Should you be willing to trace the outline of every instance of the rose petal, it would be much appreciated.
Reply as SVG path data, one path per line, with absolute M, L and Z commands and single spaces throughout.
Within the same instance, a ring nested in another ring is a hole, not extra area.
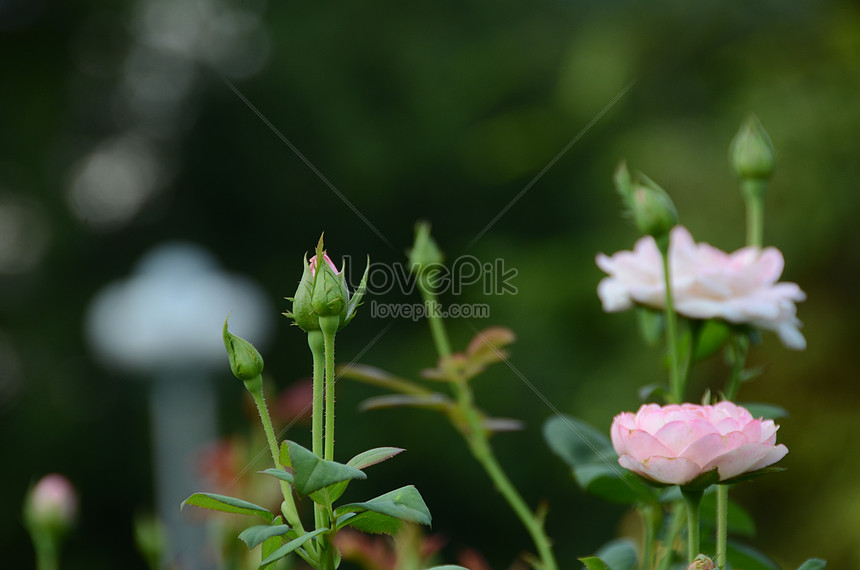
M 750 442 L 749 440 L 743 433 L 735 431 L 725 435 L 721 435 L 718 433 L 709 434 L 697 440 L 684 450 L 681 456 L 686 458 L 694 462 L 699 466 L 704 467 L 717 458 L 726 454 Z
M 640 463 L 640 473 L 654 480 L 662 483 L 683 485 L 691 481 L 703 472 L 697 464 L 685 458 L 675 457 L 665 457 L 655 456 Z M 622 463 L 622 466 L 627 466 Z

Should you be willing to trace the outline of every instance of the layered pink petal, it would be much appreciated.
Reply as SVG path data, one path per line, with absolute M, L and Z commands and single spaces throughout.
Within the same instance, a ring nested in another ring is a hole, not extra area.
M 731 323 L 744 324 L 775 332 L 787 347 L 800 350 L 806 346 L 796 315 L 795 303 L 806 299 L 803 292 L 795 283 L 777 283 L 784 267 L 784 258 L 778 249 L 747 247 L 729 254 L 704 243 L 696 243 L 685 228 L 677 225 L 670 233 L 670 261 L 673 298 L 677 312 L 693 319 L 723 319 Z M 624 310 L 636 303 L 660 309 L 665 306 L 665 288 L 661 255 L 653 238 L 649 236 L 638 240 L 632 251 L 623 251 L 610 256 L 599 254 L 596 259 L 598 266 L 609 275 L 597 287 L 605 311 L 611 312 Z

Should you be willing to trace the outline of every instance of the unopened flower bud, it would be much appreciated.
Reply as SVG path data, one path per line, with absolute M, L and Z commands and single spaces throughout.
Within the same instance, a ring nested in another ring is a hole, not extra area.
M 321 330 L 320 325 L 320 317 L 339 317 L 339 328 L 343 328 L 353 317 L 366 288 L 366 283 L 369 267 L 369 262 L 357 292 L 351 297 L 347 286 L 343 269 L 339 271 L 323 248 L 323 239 L 321 235 L 315 254 L 309 261 L 305 258 L 303 275 L 294 297 L 289 299 L 293 302 L 292 311 L 284 313 L 306 332 Z M 324 263 L 318 261 L 323 259 Z
M 255 380 L 261 375 L 263 368 L 263 360 L 260 354 L 251 343 L 229 332 L 227 326 L 227 320 L 225 320 L 223 331 L 223 339 L 232 372 L 236 377 L 244 382 Z
M 425 268 L 432 265 L 440 265 L 444 260 L 444 256 L 436 243 L 433 239 L 430 232 L 430 224 L 425 222 L 420 222 L 416 224 L 415 235 L 415 239 L 412 247 L 409 252 L 409 262 L 411 270 L 416 273 L 420 273 Z
M 617 190 L 626 208 L 626 212 L 630 216 L 641 233 L 658 238 L 666 236 L 669 232 L 678 222 L 678 214 L 673 202 L 667 193 L 658 184 L 639 172 L 635 181 L 631 179 L 625 163 L 621 163 L 616 171 L 614 178 Z
M 762 125 L 755 115 L 751 115 L 732 140 L 730 147 L 730 161 L 734 170 L 741 178 L 768 179 L 772 176 L 776 161 L 775 152 L 770 138 Z
M 59 474 L 49 474 L 40 479 L 26 496 L 24 508 L 24 517 L 31 533 L 42 532 L 52 535 L 58 535 L 63 533 L 73 525 L 77 514 L 77 498 L 74 488 L 67 478 Z
M 349 300 L 349 294 L 343 273 L 336 270 L 327 255 L 323 254 L 326 259 L 326 263 L 316 268 L 319 254 L 310 261 L 314 282 L 311 295 L 311 303 L 314 313 L 319 317 L 337 316 L 344 314 Z
M 715 564 L 710 558 L 703 554 L 700 554 L 688 565 L 687 570 L 718 570 Z

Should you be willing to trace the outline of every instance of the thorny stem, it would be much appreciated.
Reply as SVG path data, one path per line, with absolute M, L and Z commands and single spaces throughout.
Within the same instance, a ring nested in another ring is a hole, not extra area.
M 499 491 L 507 501 L 529 533 L 538 552 L 540 568 L 544 570 L 558 570 L 552 549 L 551 542 L 544 529 L 542 520 L 531 511 L 499 463 L 491 447 L 479 413 L 474 404 L 474 397 L 468 382 L 458 372 L 449 370 L 453 389 L 459 408 L 466 420 L 466 426 L 456 426 L 466 440 L 472 454 L 482 466 Z M 452 352 L 443 321 L 438 311 L 428 310 L 427 315 L 433 338 L 440 360 L 444 364 L 450 357 Z M 436 296 L 425 279 L 419 273 L 418 280 L 419 289 L 426 306 L 431 309 L 439 307 Z

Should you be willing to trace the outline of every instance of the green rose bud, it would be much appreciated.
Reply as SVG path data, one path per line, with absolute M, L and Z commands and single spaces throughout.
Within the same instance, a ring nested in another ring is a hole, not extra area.
M 231 370 L 236 377 L 244 382 L 248 382 L 259 378 L 263 369 L 263 359 L 257 350 L 247 341 L 229 332 L 227 325 L 227 320 L 225 320 L 223 331 L 223 337 L 225 348 L 227 352 Z
M 321 237 L 314 256 L 309 260 L 305 259 L 303 275 L 294 297 L 288 299 L 293 301 L 293 310 L 284 314 L 294 320 L 295 324 L 307 332 L 320 330 L 320 317 L 339 317 L 339 329 L 343 328 L 353 317 L 366 289 L 366 284 L 369 268 L 369 260 L 362 280 L 355 294 L 350 296 L 343 269 L 338 270 L 323 248 L 323 238 Z
M 617 190 L 625 206 L 626 214 L 631 217 L 639 231 L 644 234 L 659 238 L 667 236 L 669 232 L 678 222 L 678 213 L 669 195 L 657 184 L 641 173 L 637 173 L 637 180 L 632 180 L 625 163 L 622 162 L 617 169 L 614 178 Z
M 735 172 L 742 178 L 768 179 L 773 175 L 776 159 L 775 152 L 770 138 L 762 125 L 755 115 L 751 115 L 735 136 L 730 145 L 730 162 Z
M 420 273 L 422 269 L 432 265 L 441 265 L 444 260 L 444 256 L 436 243 L 433 239 L 430 233 L 430 224 L 425 222 L 420 222 L 416 224 L 415 233 L 415 238 L 413 246 L 408 253 L 410 267 L 413 272 Z

